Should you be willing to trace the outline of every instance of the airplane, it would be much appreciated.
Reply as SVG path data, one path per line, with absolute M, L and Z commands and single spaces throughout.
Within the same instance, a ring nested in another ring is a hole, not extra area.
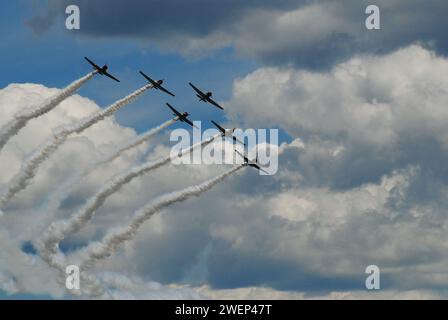
M 84 57 L 87 62 L 92 65 L 94 69 L 96 69 L 99 74 L 106 76 L 118 82 L 120 82 L 120 80 L 119 80 L 113 76 L 109 73 L 107 72 L 108 68 L 107 64 L 102 67 L 99 66 L 93 62 L 93 61 L 86 57 Z
M 189 81 L 189 85 L 196 91 L 196 96 L 200 99 L 199 101 L 207 102 L 213 105 L 222 110 L 224 110 L 224 108 L 222 107 L 217 103 L 213 100 L 211 99 L 212 95 L 212 92 L 210 92 L 204 93 L 190 82 Z
M 256 156 L 256 159 L 251 161 L 245 156 L 236 150 L 233 150 L 242 157 L 243 157 L 244 161 L 244 166 L 249 166 L 258 169 L 258 170 L 263 172 L 267 174 L 269 174 L 268 172 L 261 168 L 258 164 L 257 160 L 258 160 Z
M 174 120 L 184 122 L 195 128 L 197 128 L 187 117 L 190 115 L 188 114 L 190 113 L 186 112 L 181 113 L 168 103 L 165 104 L 173 111 L 173 115 L 175 116 Z
M 210 121 L 218 128 L 222 135 L 222 137 L 231 136 L 233 140 L 233 141 L 238 142 L 243 145 L 245 145 L 245 143 L 241 141 L 235 137 L 234 138 L 233 133 L 235 129 L 236 128 L 230 129 L 226 129 L 222 127 L 214 121 L 212 120 Z
M 153 88 L 160 90 L 174 97 L 175 95 L 163 87 L 162 85 L 164 81 L 165 80 L 158 80 L 156 81 L 152 79 L 141 71 L 139 71 L 141 75 L 149 81 L 153 86 Z

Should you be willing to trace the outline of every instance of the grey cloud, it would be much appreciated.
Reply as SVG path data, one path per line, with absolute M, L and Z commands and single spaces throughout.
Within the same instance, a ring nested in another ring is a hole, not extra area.
M 360 56 L 338 65 L 327 72 L 311 72 L 274 68 L 262 68 L 235 82 L 234 96 L 227 105 L 232 119 L 243 120 L 245 126 L 256 126 L 281 127 L 293 137 L 301 137 L 306 147 L 295 152 L 298 163 L 284 163 L 292 172 L 296 169 L 302 176 L 304 185 L 347 189 L 370 182 L 377 183 L 384 174 L 389 174 L 394 170 L 410 165 L 419 165 L 430 186 L 437 181 L 445 185 L 448 181 L 448 176 L 445 164 L 448 158 L 446 125 L 448 121 L 445 105 L 447 100 L 445 75 L 448 70 L 447 60 L 418 46 L 412 46 L 384 56 Z M 431 194 L 422 190 L 418 196 L 421 200 L 430 198 Z
M 205 257 L 201 262 L 204 277 L 201 284 L 207 284 L 217 289 L 251 286 L 266 286 L 281 290 L 304 291 L 311 295 L 320 292 L 362 290 L 365 278 L 364 269 L 368 264 L 376 264 L 385 269 L 383 281 L 384 288 L 393 290 L 430 288 L 435 285 L 426 279 L 425 273 L 414 270 L 418 266 L 440 265 L 435 269 L 442 270 L 446 264 L 444 227 L 447 222 L 446 217 L 439 216 L 437 225 L 425 223 L 437 210 L 433 204 L 426 207 L 407 201 L 413 194 L 413 188 L 419 184 L 421 171 L 409 168 L 395 173 L 376 184 L 367 185 L 345 191 L 333 191 L 323 188 L 296 187 L 276 194 L 255 196 L 241 188 L 235 191 L 234 186 L 241 184 L 248 177 L 243 173 L 201 198 L 172 208 L 148 223 L 134 244 L 124 251 L 132 255 L 132 265 L 141 275 L 163 283 L 189 283 L 185 276 L 192 268 L 197 268 L 198 258 L 205 251 Z M 106 266 L 123 262 L 123 256 L 115 256 Z M 190 175 L 175 171 L 176 175 L 185 177 Z M 255 177 L 251 184 L 263 183 Z M 443 203 L 442 196 L 437 202 Z
M 148 1 L 129 0 L 125 2 L 117 0 L 107 1 L 94 1 L 78 0 L 74 1 L 50 1 L 48 11 L 64 13 L 67 5 L 72 4 L 79 5 L 83 19 L 82 33 L 93 36 L 113 36 L 153 38 L 160 40 L 164 37 L 172 38 L 181 35 L 192 37 L 203 37 L 219 29 L 235 24 L 251 11 L 264 8 L 276 10 L 281 10 L 293 6 L 296 1 L 290 0 L 282 0 L 274 2 L 267 0 L 258 1 L 254 0 L 244 1 L 232 0 L 223 2 L 215 0 L 209 1 L 198 0 L 188 1 L 177 0 L 165 1 L 154 0 Z M 41 20 L 51 20 L 42 15 L 40 15 Z
M 92 1 L 78 0 L 76 1 L 50 1 L 48 11 L 52 14 L 44 13 L 30 18 L 28 25 L 37 31 L 50 26 L 54 20 L 54 12 L 59 12 L 63 16 L 65 5 L 74 3 L 80 6 L 82 13 L 82 26 L 80 33 L 85 36 L 102 38 L 113 37 L 121 37 L 146 40 L 164 49 L 172 50 L 187 54 L 202 54 L 212 49 L 231 45 L 241 54 L 271 65 L 292 65 L 316 69 L 326 68 L 346 59 L 357 53 L 369 53 L 386 54 L 398 48 L 414 43 L 420 43 L 446 55 L 448 44 L 445 37 L 446 23 L 445 15 L 448 5 L 444 0 L 422 1 L 379 0 L 374 3 L 381 8 L 382 30 L 368 31 L 364 25 L 366 16 L 365 9 L 372 2 L 359 0 L 337 1 L 318 0 L 314 1 L 297 0 L 253 1 L 206 1 L 202 0 L 186 1 L 173 0 L 169 1 Z

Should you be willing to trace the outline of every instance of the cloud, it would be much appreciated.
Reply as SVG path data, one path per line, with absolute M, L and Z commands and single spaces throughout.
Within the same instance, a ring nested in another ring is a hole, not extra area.
M 56 282 L 52 272 L 47 268 L 43 262 L 30 255 L 26 254 L 20 249 L 21 243 L 12 238 L 11 234 L 2 227 L 0 230 L 0 242 L 2 246 L 2 250 L 0 254 L 0 290 L 11 294 L 24 293 L 40 295 L 52 295 L 59 298 L 63 296 L 63 292 Z
M 208 297 L 214 299 L 259 300 L 301 300 L 306 299 L 313 300 L 372 300 L 376 299 L 383 300 L 405 300 L 444 299 L 445 295 L 442 293 L 438 294 L 429 290 L 425 291 L 412 290 L 406 291 L 395 291 L 391 290 L 385 291 L 368 292 L 364 291 L 341 291 L 331 292 L 327 294 L 322 294 L 310 295 L 305 292 L 283 291 L 274 290 L 269 288 L 252 287 L 239 289 L 215 290 L 211 289 L 208 287 L 199 288 L 199 291 Z
M 326 188 L 303 188 L 298 181 L 294 189 L 258 193 L 254 195 L 245 185 L 255 185 L 249 170 L 242 177 L 233 179 L 216 191 L 203 198 L 178 206 L 155 217 L 146 224 L 134 243 L 130 243 L 122 252 L 104 263 L 103 268 L 127 269 L 132 267 L 138 273 L 165 284 L 176 283 L 208 284 L 214 289 L 232 289 L 246 287 L 269 286 L 277 290 L 302 291 L 314 296 L 319 292 L 363 290 L 365 277 L 364 270 L 367 265 L 376 264 L 381 267 L 384 290 L 421 290 L 441 286 L 444 281 L 426 278 L 428 274 L 444 273 L 447 264 L 444 244 L 446 219 L 432 205 L 408 207 L 407 198 L 419 175 L 419 169 L 409 168 L 383 178 L 379 184 L 368 184 L 345 191 L 336 191 Z M 178 177 L 183 180 L 189 176 L 176 170 Z M 431 218 L 439 224 L 430 223 Z M 415 238 L 421 239 L 417 244 Z
M 36 2 L 31 3 L 32 7 L 36 14 L 29 18 L 24 21 L 25 25 L 38 35 L 42 35 L 46 32 L 57 22 L 57 17 L 62 13 L 58 11 L 62 8 L 58 6 L 56 1 L 50 0 L 46 9 L 43 9 L 36 4 Z M 65 10 L 61 11 L 65 14 Z
M 327 72 L 313 72 L 288 68 L 261 68 L 239 80 L 235 81 L 233 97 L 227 105 L 232 119 L 239 119 L 247 126 L 278 126 L 294 137 L 301 137 L 306 147 L 297 155 L 305 183 L 348 187 L 365 182 L 379 181 L 381 176 L 397 168 L 417 164 L 426 172 L 446 181 L 445 162 L 447 158 L 448 114 L 446 107 L 448 81 L 445 75 L 448 71 L 448 60 L 418 46 L 411 46 L 383 56 L 361 55 L 337 65 Z M 350 163 L 350 174 L 345 170 Z
M 56 282 L 55 272 L 47 267 L 40 259 L 33 255 L 22 252 L 21 248 L 23 244 L 34 239 L 58 213 L 44 211 L 46 199 L 58 184 L 66 178 L 67 174 L 79 168 L 87 167 L 93 159 L 98 158 L 105 152 L 113 149 L 116 141 L 122 141 L 136 136 L 133 130 L 120 127 L 112 119 L 107 119 L 96 127 L 91 129 L 84 134 L 72 139 L 45 165 L 43 170 L 35 178 L 36 185 L 21 195 L 5 210 L 5 214 L 1 217 L 2 223 L 0 230 L 2 246 L 5 250 L 0 258 L 0 273 L 4 274 L 9 285 L 2 288 L 11 293 L 51 294 L 56 297 L 61 297 L 64 293 Z M 51 134 L 53 128 L 78 120 L 99 109 L 93 101 L 79 96 L 74 95 L 63 102 L 52 112 L 30 122 L 18 135 L 13 137 L 5 148 L 0 160 L 0 188 L 5 188 L 8 182 L 19 169 L 25 157 Z M 33 84 L 12 84 L 0 90 L 0 125 L 12 118 L 16 112 L 28 107 L 39 104 L 60 90 Z M 87 182 L 83 186 L 98 186 Z
M 238 53 L 246 57 L 251 57 L 266 64 L 284 66 L 293 65 L 315 69 L 326 68 L 345 60 L 358 53 L 368 53 L 387 54 L 401 47 L 416 43 L 420 43 L 446 55 L 448 47 L 445 35 L 446 21 L 444 14 L 447 9 L 448 4 L 442 0 L 427 2 L 416 0 L 403 1 L 397 0 L 380 0 L 375 3 L 381 10 L 381 30 L 370 31 L 365 28 L 365 9 L 371 2 L 355 0 L 340 2 L 326 0 L 320 1 L 291 0 L 261 1 L 214 1 L 196 0 L 187 2 L 178 0 L 166 1 L 153 0 L 144 2 L 135 0 L 124 3 L 119 1 L 78 1 L 50 1 L 47 11 L 41 12 L 30 18 L 28 24 L 34 30 L 39 32 L 55 23 L 57 14 L 64 17 L 65 7 L 69 4 L 76 4 L 80 6 L 82 18 L 80 34 L 85 37 L 106 38 L 127 38 L 141 40 L 165 50 L 180 52 L 189 55 L 201 55 L 211 50 L 230 46 L 235 48 Z

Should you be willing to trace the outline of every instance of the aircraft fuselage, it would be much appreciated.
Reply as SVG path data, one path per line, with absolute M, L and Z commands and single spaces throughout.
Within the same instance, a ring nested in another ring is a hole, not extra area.
M 162 83 L 163 85 L 163 80 L 157 80 L 159 81 L 155 81 L 154 86 L 156 89 L 161 87 Z
M 97 69 L 99 73 L 103 75 L 104 74 L 107 72 L 108 68 L 108 67 L 109 66 L 105 65 L 102 67 Z

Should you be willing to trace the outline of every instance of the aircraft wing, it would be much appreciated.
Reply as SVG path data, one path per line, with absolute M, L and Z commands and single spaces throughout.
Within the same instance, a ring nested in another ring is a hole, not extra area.
M 237 150 L 235 149 L 234 151 L 244 159 L 246 163 L 248 160 L 248 158 L 246 157 Z
M 269 175 L 270 174 L 258 165 L 256 164 L 254 164 L 250 165 L 254 167 L 260 171 L 261 171 Z
M 175 95 L 160 85 L 156 87 L 158 89 L 174 97 Z
M 96 69 L 97 69 L 97 70 L 101 68 L 93 62 L 93 61 L 86 57 L 83 58 Z
M 269 175 L 269 173 L 258 165 L 257 163 L 251 163 L 248 159 L 247 157 L 242 154 L 237 150 L 235 149 L 234 151 L 244 159 L 245 163 L 252 167 L 253 167 Z
M 222 110 L 224 110 L 224 108 L 220 106 L 220 105 L 210 98 L 207 98 L 207 101 L 218 108 Z
M 182 119 L 183 122 L 185 122 L 191 126 L 198 129 L 198 127 L 193 124 L 190 120 L 185 117 L 185 118 Z
M 119 80 L 107 72 L 103 72 L 103 76 L 104 75 L 118 82 L 120 82 L 120 80 Z
M 234 141 L 239 143 L 245 146 L 245 143 L 241 141 L 234 136 L 232 136 L 233 140 Z
M 151 83 L 151 84 L 156 85 L 156 82 L 144 73 L 141 71 L 138 72 Z
M 182 114 L 173 107 L 168 103 L 165 104 L 180 118 L 182 117 Z
M 215 122 L 216 121 L 211 120 L 212 123 L 223 133 L 225 133 L 225 129 Z
M 199 95 L 204 96 L 206 95 L 199 89 L 190 82 L 189 83 L 189 84 Z

